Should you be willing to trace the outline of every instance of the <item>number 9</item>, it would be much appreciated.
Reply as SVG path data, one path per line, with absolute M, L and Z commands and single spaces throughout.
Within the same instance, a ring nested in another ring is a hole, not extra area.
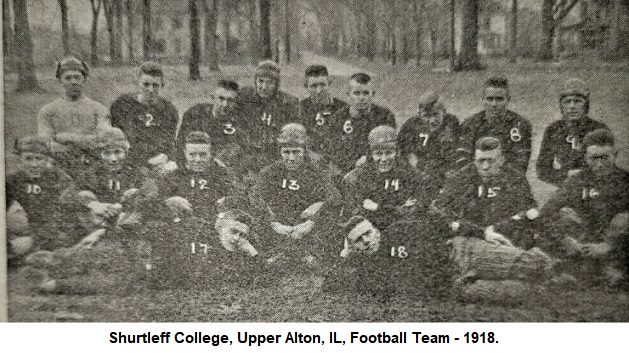
M 353 132 L 353 127 L 351 121 L 352 120 L 346 120 L 343 126 L 343 129 L 344 133 L 349 134 Z

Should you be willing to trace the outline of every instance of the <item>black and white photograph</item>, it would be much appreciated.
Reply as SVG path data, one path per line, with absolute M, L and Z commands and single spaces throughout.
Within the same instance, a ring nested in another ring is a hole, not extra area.
M 190 323 L 432 323 L 629 322 L 629 0 L 2 0 L 5 220 L 0 285 L 7 322 Z

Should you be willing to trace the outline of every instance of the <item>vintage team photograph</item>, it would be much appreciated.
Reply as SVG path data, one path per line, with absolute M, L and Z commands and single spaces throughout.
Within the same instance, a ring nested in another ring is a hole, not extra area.
M 629 322 L 629 0 L 2 0 L 6 224 L 6 285 L 8 321 L 20 322 Z

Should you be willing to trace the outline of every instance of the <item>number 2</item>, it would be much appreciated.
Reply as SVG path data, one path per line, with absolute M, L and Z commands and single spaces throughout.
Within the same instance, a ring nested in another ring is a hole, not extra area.
M 155 125 L 151 122 L 154 120 L 154 116 L 152 114 L 148 113 L 146 113 L 146 117 L 145 126 L 147 127 Z

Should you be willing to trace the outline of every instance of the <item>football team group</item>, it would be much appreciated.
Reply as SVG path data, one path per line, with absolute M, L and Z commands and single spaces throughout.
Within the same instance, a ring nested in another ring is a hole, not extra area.
M 39 109 L 37 135 L 17 139 L 18 170 L 6 177 L 7 239 L 10 270 L 33 268 L 43 271 L 36 288 L 49 292 L 62 292 L 62 282 L 71 276 L 63 267 L 84 267 L 74 273 L 89 277 L 96 268 L 122 278 L 136 266 L 145 272 L 150 288 L 207 288 L 230 283 L 245 287 L 274 285 L 280 278 L 297 273 L 316 273 L 324 278 L 324 291 L 351 291 L 389 296 L 405 293 L 479 293 L 491 297 L 509 290 L 518 293 L 532 286 L 601 286 L 625 289 L 629 263 L 629 174 L 615 165 L 617 153 L 613 133 L 605 124 L 588 116 L 590 92 L 585 82 L 576 78 L 566 80 L 557 96 L 561 118 L 546 127 L 535 167 L 539 180 L 559 187 L 542 207 L 537 206 L 525 174 L 531 163 L 532 123 L 507 108 L 511 96 L 507 79 L 499 76 L 486 80 L 481 94 L 485 109 L 461 121 L 448 112 L 443 98 L 431 91 L 418 98 L 418 113 L 398 128 L 392 111 L 373 102 L 375 87 L 368 73 L 356 73 L 347 79 L 346 101 L 329 95 L 331 81 L 326 66 L 312 65 L 305 69 L 304 85 L 309 95 L 301 101 L 281 89 L 280 68 L 274 61 L 262 61 L 256 68 L 253 87 L 241 87 L 233 80 L 219 80 L 208 102 L 194 105 L 180 117 L 177 108 L 160 94 L 166 79 L 160 65 L 149 61 L 140 66 L 137 77 L 138 91 L 115 98 L 109 109 L 85 95 L 84 86 L 89 77 L 89 66 L 72 56 L 57 63 L 56 75 L 65 95 Z M 121 267 L 120 254 L 132 260 Z

